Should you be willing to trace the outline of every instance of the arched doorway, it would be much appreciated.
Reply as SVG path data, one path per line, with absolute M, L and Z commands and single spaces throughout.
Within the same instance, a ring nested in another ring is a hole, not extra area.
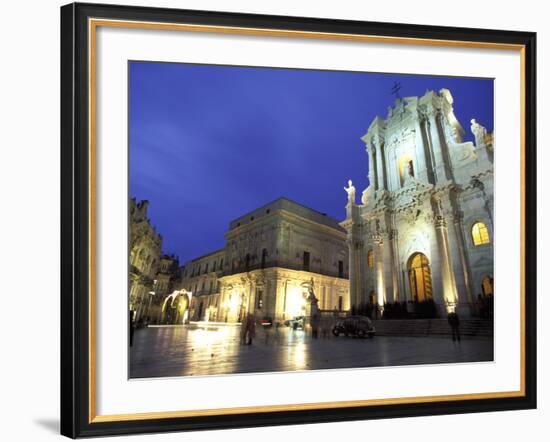
M 482 285 L 481 283 L 483 295 L 486 297 L 491 296 L 493 296 L 494 292 L 493 284 L 493 280 L 494 279 L 487 275 L 483 278 L 482 283 Z
M 410 287 L 413 301 L 422 302 L 432 299 L 432 288 L 431 271 L 428 259 L 423 253 L 415 253 L 409 258 L 408 271 Z

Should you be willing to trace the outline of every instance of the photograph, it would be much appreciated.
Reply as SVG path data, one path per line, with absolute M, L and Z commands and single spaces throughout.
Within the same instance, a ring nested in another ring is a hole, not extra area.
M 368 72 L 128 60 L 128 292 L 111 294 L 128 298 L 128 315 L 119 319 L 128 324 L 128 375 L 129 379 L 201 376 L 443 364 L 494 362 L 494 223 L 493 196 L 495 136 L 494 129 L 494 78 Z

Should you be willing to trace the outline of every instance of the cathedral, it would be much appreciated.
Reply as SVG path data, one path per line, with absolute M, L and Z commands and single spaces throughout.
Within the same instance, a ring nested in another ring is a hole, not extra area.
M 409 314 L 426 303 L 434 306 L 434 314 L 441 317 L 452 311 L 466 317 L 476 314 L 476 306 L 480 299 L 493 298 L 493 155 L 494 147 L 493 136 L 473 118 L 470 126 L 476 142 L 464 142 L 464 130 L 453 111 L 453 98 L 449 90 L 442 88 L 439 92 L 429 91 L 420 97 L 397 98 L 385 119 L 375 117 L 363 138 L 368 156 L 368 171 L 369 185 L 361 194 L 360 203 L 356 202 L 355 188 L 351 180 L 345 189 L 348 194 L 345 219 L 340 225 L 346 229 L 349 248 L 350 304 L 355 308 L 365 305 L 375 305 L 378 315 L 395 304 L 405 306 Z

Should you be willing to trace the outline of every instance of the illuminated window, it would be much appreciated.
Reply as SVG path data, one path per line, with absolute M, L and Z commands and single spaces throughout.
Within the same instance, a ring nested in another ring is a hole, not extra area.
M 374 266 L 374 258 L 373 251 L 372 249 L 368 251 L 367 256 L 367 264 L 369 268 L 373 268 Z
M 481 222 L 478 222 L 473 225 L 472 230 L 472 235 L 473 241 L 475 246 L 477 246 L 490 243 L 489 235 L 488 230 L 485 224 Z

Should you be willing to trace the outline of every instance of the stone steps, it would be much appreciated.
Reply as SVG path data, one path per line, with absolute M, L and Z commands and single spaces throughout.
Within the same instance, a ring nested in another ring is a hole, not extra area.
M 376 328 L 376 334 L 383 336 L 435 336 L 440 335 L 445 336 L 451 334 L 451 329 L 446 319 L 405 319 L 401 320 L 397 319 L 390 319 L 388 320 L 374 320 L 373 322 Z M 460 320 L 460 333 L 464 336 L 493 337 L 493 325 L 492 321 L 477 319 Z

